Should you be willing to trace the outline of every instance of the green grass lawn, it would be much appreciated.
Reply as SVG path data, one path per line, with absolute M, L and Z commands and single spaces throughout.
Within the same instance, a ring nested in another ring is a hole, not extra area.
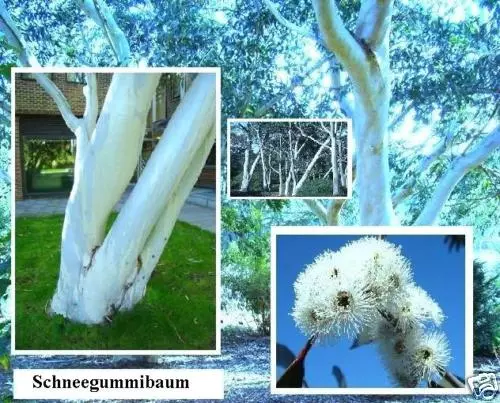
M 58 277 L 63 216 L 57 216 L 16 219 L 15 297 L 15 336 L 16 350 L 67 350 L 78 349 L 87 350 L 128 349 L 147 350 L 215 350 L 216 320 L 215 290 L 216 286 L 215 251 L 215 235 L 183 222 L 178 222 L 154 272 L 143 300 L 130 311 L 116 314 L 111 323 L 92 326 L 72 323 L 59 315 L 50 317 L 44 311 L 55 290 Z

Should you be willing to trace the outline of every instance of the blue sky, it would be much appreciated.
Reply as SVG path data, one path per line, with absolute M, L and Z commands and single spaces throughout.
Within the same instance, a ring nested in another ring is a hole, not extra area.
M 441 328 L 449 339 L 452 358 L 448 369 L 463 378 L 465 371 L 465 270 L 464 249 L 449 251 L 443 235 L 395 235 L 385 238 L 390 242 L 402 246 L 402 252 L 411 262 L 416 283 L 427 291 L 430 295 L 441 307 L 446 316 Z M 276 280 L 276 310 L 277 342 L 287 345 L 296 355 L 305 344 L 307 339 L 296 326 L 290 314 L 294 303 L 293 284 L 298 275 L 318 254 L 327 249 L 336 250 L 348 242 L 360 238 L 360 236 L 322 235 L 277 235 L 276 245 L 277 267 Z M 352 341 L 344 338 L 332 346 L 315 345 L 309 353 L 306 360 L 306 379 L 310 387 L 337 387 L 336 382 L 332 375 L 332 365 L 338 365 L 346 376 L 348 387 L 389 387 L 393 386 L 379 356 L 375 345 L 366 345 L 349 351 Z M 277 378 L 283 373 L 284 369 L 277 367 Z

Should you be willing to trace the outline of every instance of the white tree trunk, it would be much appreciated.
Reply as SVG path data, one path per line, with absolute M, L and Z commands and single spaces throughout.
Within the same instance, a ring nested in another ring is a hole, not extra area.
M 387 133 L 388 111 L 390 94 L 388 88 L 382 88 L 370 99 L 366 100 L 366 94 L 356 96 L 354 128 L 354 135 L 356 142 L 357 173 L 359 193 L 360 213 L 360 225 L 374 225 L 395 224 L 397 221 L 393 210 L 390 192 L 388 155 L 388 137 Z
M 52 311 L 81 323 L 99 323 L 118 310 L 129 309 L 142 297 L 149 276 L 160 255 L 178 215 L 179 210 L 197 178 L 213 144 L 215 119 L 215 74 L 205 74 L 198 77 L 171 119 L 132 193 L 106 236 L 103 231 L 107 218 L 132 177 L 144 134 L 149 106 L 161 74 L 115 74 L 92 138 L 86 145 L 84 136 L 76 136 L 79 140 L 75 169 L 75 181 L 67 207 L 62 237 L 60 274 L 57 289 L 51 303 Z
M 250 171 L 248 168 L 250 157 L 250 148 L 246 148 L 245 152 L 242 181 L 240 187 L 240 191 L 244 192 L 248 191 L 249 184 L 254 172 L 258 162 L 260 158 L 260 154 L 257 154 L 251 166 Z
M 264 152 L 264 147 L 262 139 L 259 132 L 259 131 L 258 127 L 256 130 L 257 138 L 259 142 L 259 148 L 260 158 L 262 170 L 262 179 L 263 191 L 267 191 L 268 189 L 267 174 L 266 166 L 266 162 Z
M 341 186 L 345 189 L 346 187 L 347 189 L 347 165 L 344 161 L 343 154 L 342 143 L 340 138 L 337 138 L 338 154 L 338 171 L 340 175 Z
M 454 160 L 450 169 L 439 182 L 431 198 L 427 203 L 415 223 L 415 225 L 434 225 L 438 219 L 440 211 L 442 210 L 443 206 L 448 199 L 456 185 L 469 170 L 483 161 L 494 151 L 499 149 L 500 145 L 500 126 L 497 126 L 488 136 L 484 138 L 470 151 Z
M 333 53 L 336 59 L 348 74 L 352 83 L 356 104 L 353 112 L 350 104 L 345 105 L 346 98 L 338 100 L 342 111 L 353 119 L 355 141 L 357 150 L 356 163 L 357 186 L 360 206 L 360 225 L 378 225 L 399 224 L 391 199 L 388 157 L 388 115 L 390 96 L 390 73 L 389 38 L 394 0 L 365 0 L 361 2 L 355 32 L 349 31 L 343 22 L 335 0 L 312 0 L 316 18 L 322 35 L 322 45 Z M 455 186 L 469 169 L 483 160 L 498 147 L 495 130 L 474 151 L 457 159 L 448 173 L 443 177 L 436 190 L 417 220 L 416 224 L 427 224 L 435 222 L 440 211 Z M 264 0 L 267 7 L 282 25 L 305 36 L 311 36 L 310 31 L 296 25 L 285 19 L 269 0 Z M 399 202 L 411 193 L 411 181 L 408 181 L 395 196 L 395 201 Z M 389 125 L 394 128 L 412 107 L 411 100 L 404 108 L 404 112 Z M 333 82 L 336 89 L 340 89 L 340 77 L 338 69 L 333 70 Z M 323 220 L 322 212 L 314 205 L 311 209 Z M 339 211 L 343 204 L 339 204 L 340 208 L 332 207 L 331 212 Z M 425 169 L 433 158 L 422 163 Z M 338 219 L 328 217 L 329 223 Z M 438 157 L 440 149 L 432 158 Z
M 279 187 L 279 195 L 282 196 L 284 191 L 283 177 L 282 174 L 282 167 L 281 160 L 280 160 L 278 168 Z
M 330 128 L 329 132 L 331 144 L 330 146 L 331 150 L 331 161 L 332 179 L 332 183 L 333 195 L 339 195 L 339 179 L 337 159 L 338 158 L 337 154 L 336 141 L 336 137 L 335 133 L 333 129 L 333 122 L 330 122 Z
M 317 151 L 312 159 L 309 163 L 305 170 L 300 179 L 296 184 L 294 181 L 294 186 L 292 192 L 292 196 L 295 196 L 299 191 L 300 190 L 307 179 L 312 169 L 323 151 L 327 146 L 330 141 L 330 139 L 326 139 L 328 140 L 325 140 Z
M 240 191 L 247 191 L 250 180 L 249 176 L 249 172 L 248 165 L 249 167 L 250 150 L 247 148 L 244 153 L 244 160 L 241 185 L 240 186 Z

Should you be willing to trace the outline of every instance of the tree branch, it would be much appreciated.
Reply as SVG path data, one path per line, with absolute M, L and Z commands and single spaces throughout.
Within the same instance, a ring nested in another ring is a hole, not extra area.
M 432 151 L 431 154 L 423 158 L 420 162 L 416 170 L 416 173 L 421 174 L 427 170 L 431 164 L 437 160 L 446 150 L 451 137 L 450 133 L 446 138 L 440 141 Z M 396 192 L 392 199 L 392 202 L 395 207 L 403 201 L 408 197 L 414 192 L 414 187 L 417 181 L 418 175 L 412 175 L 405 182 Z
M 31 67 L 32 66 L 39 66 L 39 64 L 35 57 L 30 53 L 23 39 L 14 22 L 9 15 L 4 1 L 0 0 L 0 30 L 5 34 L 8 44 L 17 50 L 22 67 L 23 66 Z
M 72 113 L 70 105 L 66 98 L 59 88 L 50 80 L 46 74 L 40 73 L 35 73 L 34 76 L 36 80 L 40 85 L 52 99 L 58 108 L 66 124 L 71 131 L 75 133 L 80 124 L 80 119 L 78 118 Z
M 293 194 L 294 196 L 301 187 L 307 178 L 310 172 L 317 161 L 322 152 L 326 147 L 330 139 L 327 139 L 321 146 L 317 151 L 312 159 L 309 163 L 299 181 L 294 189 L 292 196 Z
M 321 202 L 317 199 L 304 199 L 303 201 L 308 207 L 319 219 L 322 224 L 326 224 L 327 222 L 327 211 Z
M 338 225 L 338 218 L 340 211 L 345 203 L 347 199 L 343 199 L 341 200 L 330 200 L 327 207 L 326 214 L 326 224 L 329 225 Z
M 451 168 L 443 177 L 438 184 L 434 193 L 413 225 L 433 225 L 437 219 L 442 208 L 448 199 L 455 186 L 468 171 L 483 161 L 495 150 L 500 146 L 500 126 L 497 126 L 490 134 L 481 141 L 469 152 L 460 156 L 453 161 Z
M 124 66 L 129 64 L 131 59 L 130 48 L 128 41 L 124 33 L 117 24 L 112 14 L 110 9 L 103 0 L 78 0 L 81 7 L 84 11 L 105 33 L 112 48 L 119 65 Z
M 303 36 L 306 36 L 316 40 L 314 33 L 308 28 L 299 26 L 289 21 L 281 15 L 277 7 L 274 3 L 269 0 L 263 0 L 263 1 L 267 8 L 274 16 L 278 22 L 284 26 L 292 31 L 297 33 Z
M 316 16 L 326 47 L 335 54 L 350 76 L 354 84 L 358 86 L 366 87 L 369 79 L 368 75 L 369 67 L 364 50 L 358 42 L 346 28 L 339 14 L 339 12 L 334 0 L 313 0 L 313 4 Z
M 369 0 L 361 2 L 361 6 L 358 18 L 358 23 L 356 29 L 356 33 L 359 38 L 364 40 L 368 44 L 372 50 L 376 50 L 388 37 L 388 33 L 390 29 L 392 12 L 393 0 Z
M 95 73 L 86 73 L 86 80 L 87 84 L 83 89 L 86 100 L 85 110 L 83 119 L 85 123 L 86 130 L 86 134 L 89 140 L 91 139 L 96 125 L 98 113 L 97 81 Z
M 323 143 L 308 135 L 304 133 L 303 129 L 301 128 L 299 124 L 296 124 L 297 129 L 300 131 L 300 135 L 303 137 L 308 139 L 321 146 L 323 145 Z M 331 149 L 331 147 L 327 145 L 326 147 L 329 149 Z M 322 122 L 321 125 L 323 124 Z
M 4 1 L 0 0 L 0 29 L 5 35 L 9 44 L 18 50 L 20 64 L 26 67 L 39 66 L 39 64 L 35 57 L 30 53 L 14 22 L 11 18 L 7 11 Z M 39 73 L 34 74 L 36 80 L 53 100 L 59 109 L 68 127 L 74 132 L 79 124 L 79 119 L 71 113 L 71 108 L 63 93 L 57 87 L 45 74 Z
M 354 105 L 349 101 L 345 95 L 342 96 L 340 92 L 342 85 L 340 75 L 340 67 L 337 63 L 331 68 L 333 69 L 332 74 L 332 82 L 333 86 L 337 91 L 336 97 L 338 102 L 339 102 L 340 110 L 344 113 L 346 117 L 352 118 L 354 113 Z

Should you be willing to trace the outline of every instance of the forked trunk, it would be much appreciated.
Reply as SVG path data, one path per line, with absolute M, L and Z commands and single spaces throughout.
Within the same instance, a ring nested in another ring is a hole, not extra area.
M 51 301 L 51 310 L 72 320 L 84 323 L 100 323 L 117 311 L 132 308 L 144 295 L 145 287 L 167 241 L 180 210 L 199 174 L 214 142 L 215 136 L 215 74 L 202 74 L 194 82 L 174 114 L 135 187 L 106 236 L 105 226 L 110 213 L 130 181 L 135 168 L 145 132 L 147 114 L 161 74 L 114 74 L 100 117 L 92 137 L 79 135 L 74 185 L 67 205 L 62 237 L 60 274 L 56 292 Z

